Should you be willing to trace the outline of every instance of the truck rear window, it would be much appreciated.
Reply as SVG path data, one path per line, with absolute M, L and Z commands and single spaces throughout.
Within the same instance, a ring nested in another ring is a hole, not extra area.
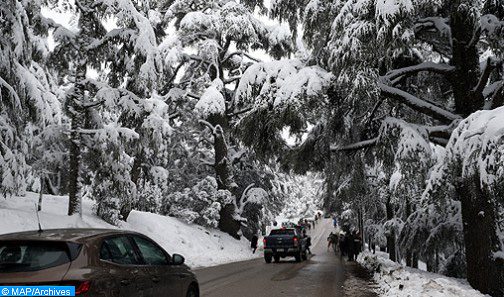
M 295 229 L 278 229 L 274 230 L 271 230 L 270 235 L 295 235 L 294 230 Z
M 0 241 L 0 273 L 27 272 L 41 270 L 61 265 L 70 262 L 70 256 L 68 248 L 65 242 L 22 241 Z

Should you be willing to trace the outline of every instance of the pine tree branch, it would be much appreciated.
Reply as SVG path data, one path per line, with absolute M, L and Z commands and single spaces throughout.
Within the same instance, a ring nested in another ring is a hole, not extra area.
M 462 118 L 458 115 L 443 109 L 428 102 L 420 99 L 406 92 L 394 87 L 389 86 L 383 83 L 379 82 L 378 86 L 381 90 L 381 95 L 386 97 L 397 101 L 419 112 L 429 116 L 440 121 L 450 123 L 456 120 Z
M 212 132 L 212 134 L 215 134 L 216 127 L 215 127 L 210 123 L 207 121 L 203 120 L 199 120 L 198 122 L 203 125 L 209 128 Z
M 88 108 L 92 108 L 103 104 L 104 102 L 105 104 L 105 100 L 101 100 L 99 101 L 91 102 L 82 104 L 82 108 L 86 109 Z
M 478 83 L 472 91 L 476 94 L 482 94 L 488 82 L 490 76 L 494 69 L 498 67 L 499 62 L 489 57 L 487 60 L 485 67 L 482 73 L 478 82 Z
M 224 84 L 228 84 L 233 82 L 238 81 L 241 79 L 241 76 L 235 76 L 237 77 L 232 77 L 224 80 L 223 82 Z
M 454 72 L 455 67 L 449 65 L 436 63 L 432 62 L 426 62 L 413 66 L 406 67 L 390 71 L 390 72 L 386 74 L 384 78 L 392 82 L 392 85 L 396 85 L 400 79 L 401 79 L 405 76 L 408 76 L 416 74 L 420 72 L 431 72 L 441 74 L 448 75 Z
M 19 97 L 17 93 L 11 85 L 1 77 L 0 78 L 0 86 L 4 86 L 9 92 L 10 93 L 12 98 L 15 100 L 15 104 L 12 104 L 18 108 L 22 109 L 21 102 Z
M 348 145 L 344 146 L 331 146 L 330 150 L 333 152 L 344 151 L 353 151 L 363 149 L 369 147 L 375 146 L 378 140 L 378 137 L 371 139 L 362 141 Z
M 191 93 L 187 93 L 187 96 L 191 98 L 193 98 L 199 100 L 201 97 Z
M 253 57 L 246 53 L 241 51 L 237 51 L 230 54 L 226 57 L 224 59 L 222 62 L 223 63 L 230 59 L 232 57 L 236 55 L 242 55 L 255 62 L 260 62 L 262 61 L 258 59 Z
M 253 109 L 252 107 L 248 107 L 230 114 L 227 114 L 228 117 L 234 117 L 241 114 L 245 113 L 252 110 Z

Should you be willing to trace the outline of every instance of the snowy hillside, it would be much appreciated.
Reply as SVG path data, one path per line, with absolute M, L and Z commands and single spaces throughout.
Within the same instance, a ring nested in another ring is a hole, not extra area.
M 192 267 L 202 267 L 249 259 L 258 256 L 252 254 L 249 248 L 249 242 L 244 239 L 239 241 L 224 233 L 216 230 L 207 229 L 197 225 L 189 225 L 175 218 L 137 211 L 133 211 L 130 215 L 127 222 L 122 222 L 119 228 L 136 231 L 145 234 L 157 242 L 168 252 L 182 254 L 186 259 L 186 263 Z M 93 201 L 84 199 L 83 204 L 83 215 L 81 219 L 78 215 L 70 216 L 65 215 L 69 198 L 65 196 L 58 196 L 44 195 L 42 210 L 39 214 L 43 229 L 62 228 L 118 228 L 105 222 L 94 215 L 92 209 Z M 38 229 L 35 209 L 39 194 L 28 192 L 26 197 L 13 197 L 6 199 L 0 199 L 0 234 Z

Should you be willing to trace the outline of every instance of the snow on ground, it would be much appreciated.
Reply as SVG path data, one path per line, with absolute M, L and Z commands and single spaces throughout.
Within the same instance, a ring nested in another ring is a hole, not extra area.
M 378 293 L 382 296 L 400 297 L 404 296 L 413 297 L 472 297 L 489 296 L 482 294 L 478 291 L 471 288 L 465 280 L 443 276 L 439 274 L 431 273 L 403 266 L 388 259 L 388 254 L 381 252 L 374 254 L 367 251 L 360 254 L 357 260 L 359 263 L 374 273 L 374 279 L 379 286 Z
M 93 214 L 93 200 L 83 199 L 83 216 L 67 216 L 68 196 L 58 196 L 44 195 L 42 210 L 39 214 L 41 223 L 43 229 L 64 228 L 118 228 L 140 232 L 150 237 L 163 247 L 169 254 L 178 253 L 184 256 L 188 265 L 192 267 L 204 267 L 251 259 L 260 256 L 259 252 L 252 254 L 249 248 L 250 244 L 245 238 L 239 241 L 224 233 L 217 230 L 204 228 L 198 225 L 189 225 L 175 218 L 137 211 L 133 211 L 130 215 L 127 222 L 123 222 L 119 227 L 108 224 Z M 0 198 L 0 234 L 10 233 L 37 229 L 36 204 L 38 200 L 38 194 L 29 192 L 25 197 Z

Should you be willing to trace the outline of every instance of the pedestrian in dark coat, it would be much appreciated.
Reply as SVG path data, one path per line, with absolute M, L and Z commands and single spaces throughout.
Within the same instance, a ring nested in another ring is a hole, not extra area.
M 306 249 L 309 254 L 312 254 L 310 249 L 311 243 L 311 238 L 309 235 L 306 239 Z
M 351 232 L 353 233 L 350 233 L 347 239 L 348 258 L 349 261 L 354 261 L 355 257 L 356 250 L 355 243 L 355 232 Z
M 253 251 L 254 254 L 257 248 L 258 241 L 258 237 L 257 235 L 253 235 L 251 239 L 251 247 Z
M 340 258 L 347 254 L 347 249 L 345 244 L 346 244 L 345 240 L 346 236 L 345 234 L 341 234 L 340 233 L 338 242 L 339 246 L 340 254 Z

